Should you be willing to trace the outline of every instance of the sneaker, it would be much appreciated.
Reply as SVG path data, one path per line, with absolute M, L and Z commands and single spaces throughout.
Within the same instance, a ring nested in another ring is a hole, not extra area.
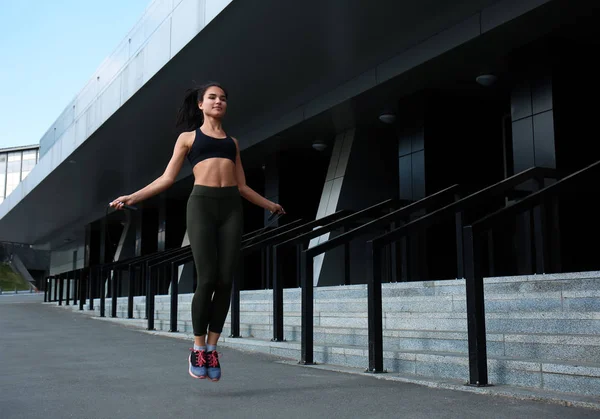
M 189 364 L 189 373 L 192 377 L 202 379 L 206 378 L 207 374 L 207 367 L 206 369 L 207 361 L 207 355 L 206 351 L 195 350 L 191 348 L 191 352 L 188 360 Z
M 219 360 L 219 356 L 217 351 L 211 351 L 207 353 L 208 363 L 207 361 L 208 366 L 207 370 L 209 379 L 215 382 L 221 378 L 221 369 Z

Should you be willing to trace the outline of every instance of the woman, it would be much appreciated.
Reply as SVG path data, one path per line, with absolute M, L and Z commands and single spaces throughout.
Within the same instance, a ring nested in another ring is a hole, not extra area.
M 227 107 L 227 92 L 217 83 L 210 83 L 204 86 L 188 91 L 178 115 L 177 124 L 185 123 L 194 130 L 180 134 L 175 145 L 173 154 L 162 176 L 133 194 L 118 197 L 109 205 L 120 210 L 125 205 L 132 205 L 164 191 L 174 183 L 186 156 L 193 167 L 194 185 L 187 204 L 187 230 L 198 277 L 197 286 L 192 301 L 192 320 L 194 335 L 194 345 L 189 357 L 189 374 L 193 377 L 202 379 L 207 377 L 213 381 L 218 381 L 222 375 L 216 346 L 230 306 L 230 296 L 234 270 L 240 256 L 243 217 L 241 197 L 273 213 L 284 214 L 283 208 L 258 194 L 247 185 L 241 160 L 238 141 L 224 132 L 222 123 Z

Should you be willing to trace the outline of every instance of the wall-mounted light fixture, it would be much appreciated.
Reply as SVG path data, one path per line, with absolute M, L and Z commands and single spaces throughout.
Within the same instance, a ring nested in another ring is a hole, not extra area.
M 327 144 L 323 141 L 322 140 L 318 140 L 314 142 L 313 141 L 312 148 L 315 149 L 317 151 L 321 152 L 325 150 L 327 148 Z
M 485 87 L 489 87 L 496 83 L 498 79 L 498 77 L 492 74 L 483 74 L 476 77 L 476 82 L 481 85 Z
M 386 110 L 379 115 L 379 120 L 384 123 L 387 124 L 393 124 L 396 120 L 396 115 L 393 111 Z

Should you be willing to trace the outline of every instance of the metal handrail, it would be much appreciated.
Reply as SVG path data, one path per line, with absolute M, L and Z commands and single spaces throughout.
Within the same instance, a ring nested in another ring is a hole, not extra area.
M 272 251 L 273 295 L 273 341 L 284 341 L 283 290 L 283 284 L 280 278 L 280 272 L 281 264 L 278 263 L 280 251 L 283 247 L 294 245 L 298 246 L 297 251 L 297 283 L 300 284 L 300 255 L 305 246 L 308 241 L 339 228 L 346 230 L 349 225 L 352 225 L 362 218 L 378 215 L 383 211 L 395 208 L 402 203 L 395 199 L 389 199 L 356 212 L 349 212 L 344 216 L 343 210 L 332 215 L 339 214 L 334 218 L 329 219 L 326 217 L 314 221 L 320 221 L 320 225 L 316 228 L 311 229 L 305 232 L 299 229 L 295 232 L 300 234 L 290 238 L 273 246 Z M 349 248 L 346 244 L 345 255 L 345 283 L 348 284 L 350 275 L 349 262 Z
M 536 253 L 536 273 L 543 274 L 549 259 L 547 247 L 543 235 L 547 224 L 544 208 L 550 198 L 556 200 L 556 195 L 564 188 L 570 186 L 572 182 L 600 167 L 600 161 L 597 161 L 524 198 L 517 202 L 483 217 L 464 227 L 465 247 L 465 272 L 469 349 L 469 360 L 470 382 L 475 385 L 487 385 L 487 349 L 485 319 L 482 261 L 480 239 L 481 234 L 525 211 L 533 210 L 533 218 Z M 552 210 L 557 215 L 556 201 L 553 201 Z M 553 228 L 558 229 L 554 224 Z
M 362 225 L 325 242 L 301 252 L 301 308 L 302 312 L 301 321 L 301 358 L 300 363 L 307 364 L 313 364 L 313 332 L 314 328 L 313 317 L 313 297 L 314 293 L 313 274 L 314 257 L 318 255 L 348 242 L 356 237 L 365 233 L 400 220 L 407 216 L 416 212 L 429 209 L 433 205 L 437 205 L 451 197 L 455 199 L 460 191 L 459 185 L 453 185 L 415 202 Z
M 382 250 L 386 245 L 396 241 L 415 231 L 421 231 L 451 216 L 461 219 L 462 224 L 463 212 L 474 207 L 484 201 L 500 195 L 504 196 L 514 188 L 532 179 L 537 181 L 539 190 L 543 188 L 544 178 L 558 178 L 558 172 L 554 169 L 550 169 L 542 167 L 533 167 L 480 190 L 389 232 L 367 241 L 368 251 L 370 258 L 370 268 L 367 282 L 368 286 L 369 328 L 369 370 L 379 372 L 383 370 L 383 345 L 381 295 L 381 262 Z M 457 251 L 461 254 L 458 259 L 460 271 L 465 257 L 463 253 L 466 248 L 464 244 L 463 227 L 456 230 L 461 236 L 461 240 L 457 242 Z M 482 385 L 487 385 L 487 366 L 484 373 L 479 368 L 478 378 L 474 381 Z M 470 361 L 471 379 L 477 370 Z M 471 292 L 467 283 L 467 295 Z M 470 333 L 469 338 L 471 343 L 472 337 Z

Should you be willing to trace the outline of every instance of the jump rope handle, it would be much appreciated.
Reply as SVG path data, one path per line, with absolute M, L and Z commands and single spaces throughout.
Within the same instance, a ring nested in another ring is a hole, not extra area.
M 139 209 L 137 207 L 124 204 L 123 203 L 123 207 L 121 208 L 134 211 L 136 211 Z M 109 205 L 110 207 L 110 204 Z

